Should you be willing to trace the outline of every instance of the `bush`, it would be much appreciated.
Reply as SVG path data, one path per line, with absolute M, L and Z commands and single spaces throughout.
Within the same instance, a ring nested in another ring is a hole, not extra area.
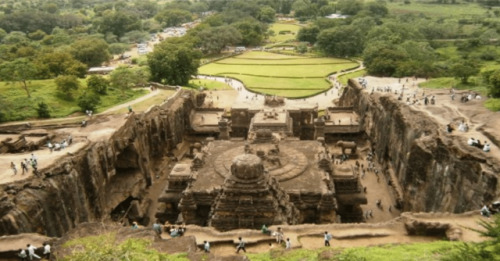
M 107 90 L 110 84 L 110 82 L 102 76 L 92 75 L 87 80 L 87 87 L 95 93 L 98 94 L 105 95 L 107 94 Z
M 285 34 L 289 34 L 292 32 L 289 30 L 283 30 L 278 32 L 280 33 L 278 34 L 284 35 Z
M 78 99 L 78 105 L 81 109 L 83 113 L 84 112 L 88 110 L 96 111 L 97 106 L 100 104 L 100 96 L 92 92 L 84 92 Z
M 50 115 L 49 109 L 47 104 L 43 102 L 39 102 L 41 103 L 38 103 L 37 112 L 39 118 L 48 118 L 52 117 Z M 0 118 L 1 120 L 1 115 Z
M 58 91 L 64 95 L 62 97 L 68 100 L 72 100 L 73 99 L 72 92 L 78 90 L 80 84 L 77 77 L 73 75 L 59 75 L 55 80 L 55 82 L 57 86 Z

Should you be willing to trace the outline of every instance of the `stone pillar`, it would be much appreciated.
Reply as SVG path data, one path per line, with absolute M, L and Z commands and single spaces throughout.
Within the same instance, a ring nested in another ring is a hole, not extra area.
M 220 130 L 219 137 L 220 140 L 229 140 L 230 137 L 229 132 L 229 123 L 226 118 L 225 120 L 224 118 L 218 122 L 219 130 Z
M 323 138 L 324 138 L 325 128 L 325 124 L 324 120 L 321 117 L 314 120 L 314 139 Z

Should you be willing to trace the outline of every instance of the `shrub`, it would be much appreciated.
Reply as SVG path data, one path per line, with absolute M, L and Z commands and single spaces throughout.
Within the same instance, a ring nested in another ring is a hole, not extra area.
M 48 118 L 52 117 L 50 115 L 49 109 L 47 104 L 43 102 L 39 102 L 41 103 L 38 103 L 37 112 L 39 118 Z M 0 118 L 1 120 L 1 116 Z
M 90 110 L 95 111 L 97 107 L 100 103 L 100 96 L 92 92 L 84 92 L 78 99 L 78 105 L 82 110 L 84 113 L 86 110 Z
M 87 87 L 95 93 L 103 95 L 106 95 L 107 93 L 107 88 L 109 87 L 110 83 L 108 80 L 101 76 L 93 75 L 87 79 Z

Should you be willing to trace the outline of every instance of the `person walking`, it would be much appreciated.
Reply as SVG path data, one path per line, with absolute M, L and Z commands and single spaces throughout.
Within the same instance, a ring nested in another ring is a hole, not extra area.
M 43 254 L 45 259 L 50 260 L 51 252 L 51 247 L 48 243 L 44 243 L 43 246 Z
M 28 256 L 25 249 L 19 249 L 19 251 L 18 255 L 21 261 L 27 261 L 27 258 Z
M 208 241 L 204 241 L 204 252 L 206 253 L 210 253 L 210 243 Z
M 15 176 L 17 174 L 17 170 L 16 166 L 12 161 L 10 165 L 10 166 L 14 173 Z
M 29 260 L 33 260 L 33 258 L 41 259 L 41 257 L 36 254 L 35 251 L 37 248 L 34 246 L 30 244 L 27 244 L 27 248 L 29 257 Z
M 331 234 L 329 234 L 326 230 L 324 233 L 324 245 L 326 246 L 330 246 L 330 241 L 332 237 Z
M 238 244 L 236 253 L 239 253 L 240 250 L 243 250 L 246 254 L 245 241 L 242 240 L 242 237 L 237 238 L 239 239 L 239 244 Z
M 286 241 L 286 249 L 291 249 L 291 243 L 289 238 L 287 238 Z

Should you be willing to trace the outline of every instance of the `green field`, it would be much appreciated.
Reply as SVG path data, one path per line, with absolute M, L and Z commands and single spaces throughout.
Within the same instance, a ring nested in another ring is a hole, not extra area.
M 354 72 L 341 75 L 338 79 L 338 81 L 344 85 L 347 85 L 347 83 L 350 78 L 355 78 L 360 77 L 366 75 L 366 70 L 362 69 L 364 70 L 361 70 Z
M 6 115 L 8 121 L 37 118 L 37 114 L 36 109 L 39 102 L 44 102 L 48 105 L 50 113 L 52 117 L 64 117 L 82 110 L 77 104 L 77 98 L 70 101 L 61 98 L 58 92 L 53 79 L 50 80 L 34 80 L 29 83 L 31 94 L 31 98 L 27 97 L 25 91 L 20 87 L 19 83 L 12 83 L 0 82 L 0 97 L 7 106 L 4 108 L 0 108 Z M 107 95 L 101 96 L 101 103 L 96 112 L 99 112 L 118 104 L 132 100 L 145 94 L 146 90 L 129 90 L 122 96 L 119 90 L 109 89 Z M 72 96 L 78 97 L 85 89 L 85 80 L 81 78 L 81 88 Z
M 218 62 L 206 65 L 199 68 L 199 74 L 215 75 L 232 77 L 242 81 L 249 90 L 256 92 L 293 98 L 299 98 L 314 95 L 322 92 L 330 88 L 330 83 L 324 78 L 329 74 L 339 71 L 358 67 L 357 63 L 348 60 L 332 58 L 312 58 L 261 52 L 249 52 L 239 56 L 218 61 Z
M 467 3 L 455 4 L 441 5 L 426 3 L 422 3 L 411 1 L 411 4 L 405 4 L 401 2 L 387 2 L 387 6 L 391 14 L 417 14 L 421 13 L 431 17 L 445 17 L 464 18 L 468 18 L 476 16 L 483 16 L 488 10 L 478 4 L 474 3 Z
M 297 32 L 298 32 L 301 27 L 297 25 L 293 24 L 274 23 L 270 26 L 269 30 L 273 30 L 275 34 L 274 36 L 270 37 L 271 38 L 269 40 L 273 43 L 277 43 L 284 42 L 290 40 L 294 40 L 296 37 Z M 290 33 L 283 34 L 279 34 L 280 31 L 290 31 Z

